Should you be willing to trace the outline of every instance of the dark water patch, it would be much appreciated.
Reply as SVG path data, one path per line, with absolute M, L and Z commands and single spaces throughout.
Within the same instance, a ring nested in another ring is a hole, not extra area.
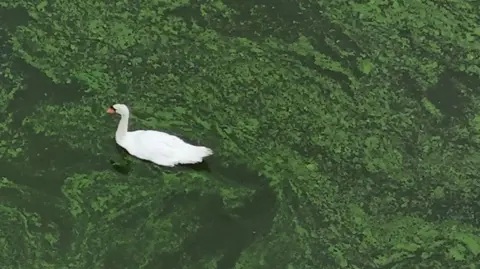
M 130 229 L 141 229 L 141 235 L 145 237 L 145 233 L 152 232 L 143 230 L 143 226 L 146 222 L 145 216 L 148 216 L 154 213 L 157 219 L 168 218 L 168 215 L 178 208 L 184 206 L 198 208 L 208 206 L 210 200 L 201 198 L 199 192 L 193 192 L 186 194 L 172 193 L 172 195 L 163 199 L 158 205 L 145 205 L 141 207 L 137 207 L 130 215 L 123 215 L 117 219 L 117 225 L 121 228 L 129 230 Z M 134 268 L 129 266 L 133 263 L 131 257 L 132 253 L 128 248 L 133 249 L 136 247 L 131 244 L 125 245 L 121 243 L 115 243 L 108 251 L 105 258 L 104 263 L 104 268 Z M 181 222 L 182 223 L 172 223 L 174 230 L 184 228 L 185 223 Z M 134 204 L 140 202 L 137 200 L 122 206 L 128 208 L 130 204 Z M 155 208 L 155 212 L 152 212 L 152 206 Z M 139 200 L 144 198 L 140 196 Z M 142 242 L 137 243 L 142 245 Z
M 76 173 L 82 173 L 109 169 L 109 164 L 107 158 L 104 159 L 79 150 L 73 149 L 66 143 L 52 137 L 46 136 L 42 134 L 31 134 L 28 138 L 28 145 L 23 154 L 27 157 L 23 163 L 13 162 L 4 163 L 0 166 L 6 166 L 1 170 L 13 176 L 17 173 L 21 173 L 22 177 L 15 177 L 15 183 L 25 185 L 49 195 L 53 197 L 59 197 L 63 196 L 61 192 L 62 185 L 65 179 Z M 108 151 L 106 155 L 111 153 Z
M 152 269 L 161 267 L 172 268 L 181 268 L 181 259 L 186 256 L 195 263 L 199 263 L 202 258 L 216 255 L 222 252 L 223 256 L 217 263 L 217 269 L 228 269 L 233 268 L 240 256 L 241 252 L 257 239 L 267 234 L 271 229 L 276 210 L 275 205 L 276 200 L 274 194 L 268 189 L 257 192 L 251 201 L 243 207 L 234 211 L 238 215 L 234 218 L 222 208 L 221 197 L 212 197 L 199 212 L 201 227 L 194 236 L 187 239 L 183 244 L 181 252 L 170 255 L 161 255 L 155 258 L 148 268 Z
M 85 94 L 82 90 L 80 85 L 75 81 L 68 85 L 59 85 L 54 83 L 51 79 L 38 69 L 30 65 L 23 60 L 14 56 L 14 50 L 8 42 L 10 33 L 13 32 L 15 27 L 21 25 L 26 25 L 30 19 L 27 11 L 23 8 L 14 8 L 12 9 L 0 9 L 1 26 L 0 33 L 0 43 L 1 53 L 7 55 L 7 59 L 11 64 L 11 72 L 16 76 L 23 79 L 25 84 L 23 89 L 16 92 L 14 98 L 10 103 L 8 108 L 8 112 L 13 112 L 14 122 L 12 127 L 16 128 L 20 127 L 21 122 L 25 116 L 30 115 L 34 110 L 35 106 L 47 100 L 53 104 L 61 104 L 67 102 L 72 102 L 80 100 Z
M 452 142 L 461 146 L 468 146 L 472 148 L 479 148 L 478 144 L 473 142 L 474 140 L 468 137 L 458 138 L 458 128 L 467 128 L 470 124 L 468 119 L 474 116 L 465 112 L 469 109 L 470 102 L 470 98 L 480 93 L 480 80 L 462 72 L 448 71 L 443 73 L 440 80 L 436 85 L 425 92 L 417 81 L 405 73 L 402 73 L 399 82 L 398 87 L 404 88 L 406 96 L 417 102 L 419 111 L 428 117 L 424 119 L 429 123 L 423 126 L 421 132 L 430 134 L 436 136 L 441 136 L 446 141 Z M 430 113 L 423 103 L 423 98 L 427 98 L 431 102 L 446 116 L 439 120 L 432 118 Z M 412 141 L 418 141 L 418 131 L 410 130 L 414 135 L 411 140 L 406 137 L 407 133 L 403 133 L 406 148 L 409 153 L 414 152 Z M 391 107 L 399 111 L 403 111 L 405 107 L 399 105 Z
M 30 17 L 26 9 L 21 7 L 11 8 L 1 8 L 0 6 L 0 25 L 2 26 L 0 29 L 0 33 L 4 32 L 4 34 L 8 32 L 13 30 L 15 27 L 28 24 L 30 20 Z M 1 51 L 2 54 L 5 51 Z
M 441 112 L 449 117 L 466 120 L 465 116 L 465 112 L 469 99 L 466 93 L 473 93 L 472 90 L 478 88 L 479 86 L 474 84 L 480 82 L 480 81 L 464 73 L 448 70 L 440 76 L 439 81 L 436 85 L 428 89 L 427 90 L 426 95 L 427 99 L 435 105 Z
M 17 58 L 14 65 L 14 68 L 16 72 L 21 74 L 24 79 L 24 89 L 16 93 L 14 98 L 9 105 L 8 111 L 13 112 L 13 127 L 19 128 L 22 122 L 25 117 L 32 115 L 38 105 L 59 105 L 71 102 L 77 102 L 86 95 L 81 85 L 76 81 L 74 81 L 70 84 L 56 84 L 47 76 L 42 72 L 36 68 Z
M 441 76 L 437 85 L 427 90 L 426 97 L 438 110 L 446 116 L 440 122 L 433 124 L 430 132 L 435 135 L 440 135 L 443 139 L 460 147 L 468 147 L 472 149 L 479 149 L 479 145 L 472 140 L 473 133 L 468 136 L 459 135 L 459 129 L 463 128 L 468 129 L 471 124 L 470 120 L 477 115 L 471 112 L 471 101 L 473 97 L 477 97 L 480 93 L 480 79 L 466 73 L 457 71 L 447 70 Z
M 58 141 L 48 140 L 36 140 L 43 144 L 36 144 L 34 139 L 30 139 L 28 146 L 24 147 L 23 152 L 20 153 L 20 157 L 14 158 L 10 160 L 5 160 L 0 163 L 0 171 L 2 171 L 1 175 L 11 180 L 16 184 L 26 186 L 40 192 L 50 195 L 53 197 L 60 195 L 60 187 L 61 183 L 59 183 L 55 169 L 54 160 L 64 160 L 63 156 L 56 156 L 48 151 L 50 145 L 58 145 Z M 26 156 L 22 161 L 18 161 L 21 156 Z M 36 135 L 35 139 L 41 138 L 41 135 Z
M 34 189 L 37 191 L 49 193 L 49 194 L 58 193 L 54 187 L 55 191 L 51 189 L 50 180 L 45 180 L 40 176 L 35 174 L 35 172 L 31 172 L 36 170 L 31 168 L 28 161 L 21 163 L 14 163 L 5 161 L 0 163 L 0 169 L 2 172 L 2 176 L 14 182 L 14 183 Z
M 276 199 L 274 194 L 268 189 L 257 192 L 250 203 L 243 207 L 235 211 L 239 220 L 235 223 L 230 220 L 226 219 L 224 223 L 212 223 L 209 235 L 203 234 L 200 230 L 198 234 L 200 236 L 196 238 L 197 242 L 204 242 L 210 238 L 221 238 L 222 242 L 217 242 L 217 249 L 215 252 L 223 251 L 224 255 L 217 265 L 217 269 L 226 269 L 233 268 L 240 257 L 243 250 L 254 242 L 258 238 L 265 236 L 271 230 L 276 211 L 275 206 Z M 198 247 L 198 243 L 193 243 L 190 246 L 197 250 L 203 249 Z M 198 259 L 202 258 L 200 250 L 197 255 Z M 215 247 L 215 242 L 211 242 L 211 247 Z
M 454 220 L 480 228 L 480 201 L 479 203 L 480 194 L 475 198 L 467 200 L 459 198 L 460 192 L 450 192 L 446 191 L 445 196 L 440 199 L 435 199 L 431 206 L 428 208 L 418 208 L 418 211 L 422 213 L 422 215 L 426 217 L 427 220 L 434 221 L 443 221 Z
M 11 210 L 24 208 L 28 212 L 37 213 L 40 217 L 41 226 L 32 225 L 21 228 L 27 228 L 29 232 L 36 232 L 40 233 L 51 232 L 55 233 L 59 231 L 59 240 L 56 244 L 61 251 L 69 249 L 70 244 L 73 237 L 71 229 L 72 221 L 67 211 L 62 206 L 58 206 L 63 203 L 59 198 L 51 196 L 40 191 L 32 189 L 24 189 L 20 186 L 20 190 L 9 188 L 0 189 L 0 196 L 4 199 L 4 203 L 7 207 L 10 204 L 14 205 Z M 57 227 L 51 227 L 52 222 Z M 24 175 L 19 175 L 16 177 L 24 177 Z M 13 180 L 16 178 L 9 178 Z

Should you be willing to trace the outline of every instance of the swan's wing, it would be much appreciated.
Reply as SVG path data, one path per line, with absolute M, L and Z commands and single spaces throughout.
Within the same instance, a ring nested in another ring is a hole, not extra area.
M 181 139 L 175 136 L 161 132 L 149 130 L 139 130 L 128 133 L 129 153 L 139 158 L 152 161 L 163 165 L 174 164 L 178 162 L 177 154 L 180 148 L 185 142 Z

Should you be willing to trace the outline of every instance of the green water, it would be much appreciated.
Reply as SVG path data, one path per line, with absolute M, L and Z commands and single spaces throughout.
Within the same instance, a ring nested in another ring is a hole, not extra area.
M 480 152 L 480 7 L 477 2 L 401 1 L 200 1 L 6 1 L 0 3 L 0 152 L 0 268 L 11 269 L 251 269 L 270 268 L 274 269 L 459 268 L 477 269 L 480 256 Z M 216 153 L 200 165 L 167 168 L 140 161 L 119 151 L 113 138 L 118 119 L 104 112 L 114 103 L 126 103 L 132 111 L 131 129 L 157 129 L 178 135 L 190 142 L 212 148 Z

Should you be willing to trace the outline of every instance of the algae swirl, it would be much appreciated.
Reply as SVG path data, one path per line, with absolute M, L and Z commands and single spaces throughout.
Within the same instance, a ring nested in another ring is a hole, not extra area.
M 0 181 L 0 267 L 7 269 L 97 269 L 132 268 L 218 269 L 419 268 L 477 268 L 480 255 L 480 150 L 480 6 L 477 2 L 419 1 L 234 1 L 230 0 L 110 1 L 5 1 L 0 4 L 0 87 L 1 95 L 0 152 L 2 159 Z M 160 168 L 119 153 L 112 137 L 117 121 L 104 114 L 105 108 L 116 102 L 127 103 L 133 111 L 132 128 L 160 129 L 212 147 L 216 153 L 202 167 Z

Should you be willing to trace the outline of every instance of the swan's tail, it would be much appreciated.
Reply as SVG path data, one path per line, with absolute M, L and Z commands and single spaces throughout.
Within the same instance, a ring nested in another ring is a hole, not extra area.
M 201 146 L 191 146 L 191 147 L 186 153 L 185 159 L 181 161 L 181 163 L 186 164 L 192 164 L 202 162 L 204 158 L 213 154 L 213 151 L 209 148 Z

